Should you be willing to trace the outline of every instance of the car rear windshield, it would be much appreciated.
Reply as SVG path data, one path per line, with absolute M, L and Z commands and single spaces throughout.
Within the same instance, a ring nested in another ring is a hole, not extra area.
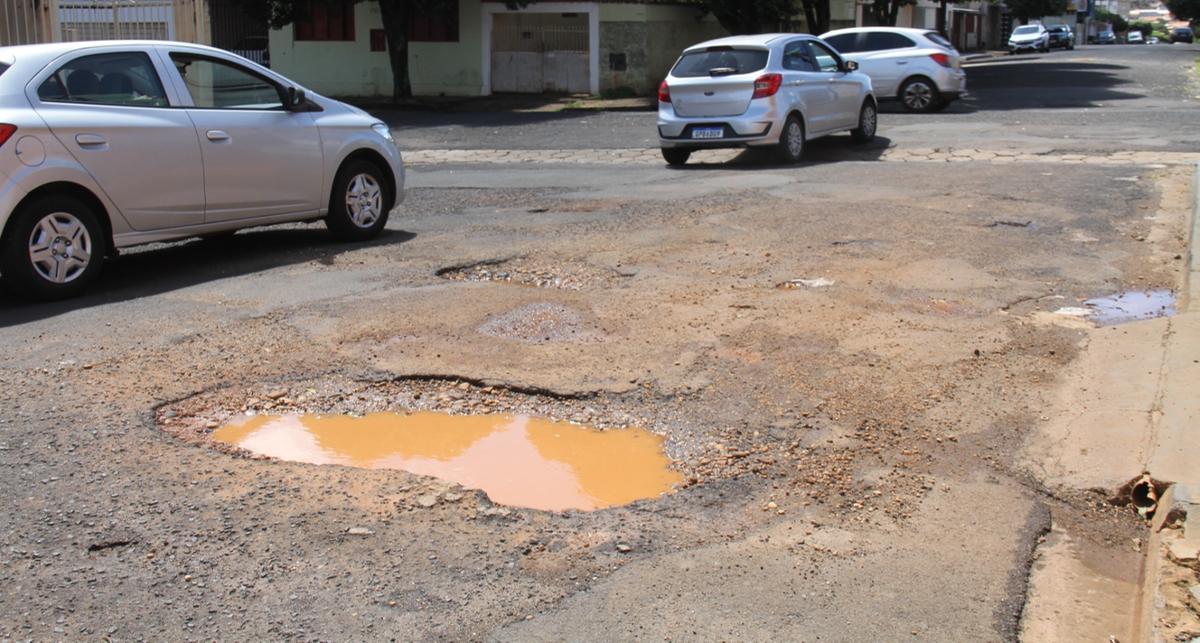
M 737 49 L 729 47 L 713 47 L 705 50 L 687 52 L 680 59 L 672 71 L 672 75 L 679 78 L 753 73 L 766 67 L 769 51 L 758 49 Z
M 1023 26 L 1016 28 L 1013 32 L 1014 35 L 1022 35 L 1036 33 L 1039 31 L 1039 28 L 1035 26 Z
M 952 49 L 954 48 L 953 44 L 947 39 L 939 33 L 934 31 L 925 32 L 924 36 L 929 40 L 940 46 Z

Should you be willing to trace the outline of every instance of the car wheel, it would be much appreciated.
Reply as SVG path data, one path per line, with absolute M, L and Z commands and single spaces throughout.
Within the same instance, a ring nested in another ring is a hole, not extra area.
M 0 271 L 6 284 L 18 294 L 32 299 L 51 300 L 75 296 L 83 292 L 97 276 L 107 253 L 108 243 L 97 216 L 86 203 L 66 195 L 50 195 L 35 200 L 17 212 L 0 250 Z
M 793 114 L 788 117 L 783 127 L 776 150 L 777 155 L 782 162 L 789 164 L 799 162 L 802 158 L 805 146 L 805 135 L 804 126 L 799 116 Z
M 858 143 L 864 143 L 869 142 L 874 139 L 877 126 L 877 109 L 872 101 L 866 100 L 860 110 L 860 116 L 858 122 L 858 127 L 851 131 L 852 140 Z
M 667 164 L 674 167 L 682 166 L 686 164 L 690 157 L 691 151 L 686 149 L 678 148 L 661 148 L 662 155 Z
M 905 81 L 898 92 L 903 108 L 910 112 L 921 113 L 932 111 L 941 100 L 937 89 L 930 80 L 923 77 L 914 77 Z
M 383 173 L 375 163 L 361 160 L 350 162 L 342 167 L 333 184 L 329 210 L 325 220 L 326 226 L 335 237 L 347 241 L 363 241 L 377 236 L 386 224 L 392 202 Z

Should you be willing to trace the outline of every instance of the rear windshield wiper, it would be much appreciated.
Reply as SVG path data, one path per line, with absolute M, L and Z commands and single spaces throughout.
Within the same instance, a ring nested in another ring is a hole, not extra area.
M 725 75 L 731 75 L 737 73 L 737 69 L 730 67 L 717 67 L 709 70 L 709 74 L 712 76 Z

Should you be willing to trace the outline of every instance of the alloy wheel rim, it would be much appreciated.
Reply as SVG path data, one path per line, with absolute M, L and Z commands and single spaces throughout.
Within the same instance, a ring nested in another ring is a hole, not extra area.
M 802 129 L 798 123 L 792 122 L 787 131 L 787 143 L 789 153 L 793 156 L 798 156 L 802 153 L 803 147 L 803 133 Z
M 923 109 L 931 103 L 932 99 L 932 92 L 929 86 L 924 83 L 918 82 L 909 85 L 905 90 L 905 103 L 909 106 L 916 109 Z
M 869 105 L 863 108 L 860 125 L 861 131 L 867 136 L 873 136 L 875 132 L 877 124 L 877 116 L 875 108 Z
M 380 218 L 382 207 L 382 191 L 378 182 L 370 174 L 362 173 L 353 177 L 348 184 L 345 200 L 348 212 L 352 223 L 361 228 L 369 228 Z
M 83 222 L 72 214 L 64 212 L 56 212 L 45 216 L 35 225 L 29 239 L 28 252 L 32 267 L 39 276 L 47 281 L 57 284 L 65 284 L 73 281 L 82 275 L 90 264 L 93 248 L 91 236 Z

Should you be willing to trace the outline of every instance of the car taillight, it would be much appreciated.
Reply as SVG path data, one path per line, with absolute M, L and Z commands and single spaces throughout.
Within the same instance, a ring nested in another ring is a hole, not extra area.
M 951 67 L 952 63 L 950 58 L 947 54 L 941 53 L 933 53 L 929 55 L 930 58 L 940 65 L 944 67 Z
M 15 125 L 10 124 L 0 123 L 0 147 L 16 132 L 17 128 Z
M 668 84 L 665 80 L 661 82 L 658 91 L 658 99 L 660 102 L 671 103 L 671 98 Z
M 754 91 L 752 99 L 756 99 L 773 96 L 779 89 L 782 83 L 782 75 L 775 73 L 769 73 L 761 76 L 754 81 Z

